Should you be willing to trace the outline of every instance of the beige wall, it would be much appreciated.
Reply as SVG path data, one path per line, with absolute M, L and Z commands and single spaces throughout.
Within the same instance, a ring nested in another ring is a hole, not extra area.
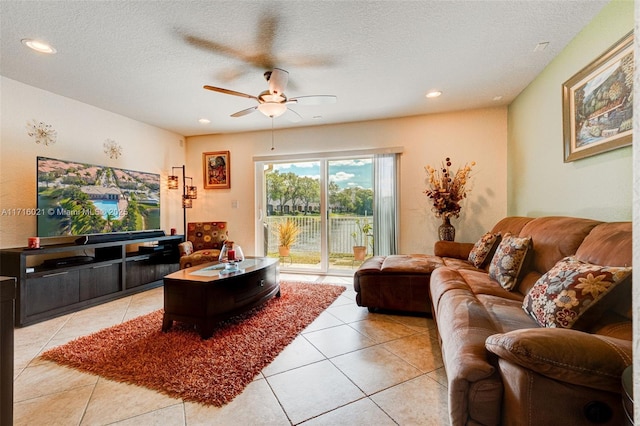
M 633 12 L 633 2 L 616 0 L 606 6 L 600 14 L 589 24 L 517 98 L 509 107 L 508 154 L 509 173 L 508 184 L 508 214 L 529 216 L 558 215 L 578 216 L 608 221 L 631 220 L 632 180 L 632 147 L 627 147 L 569 163 L 563 163 L 562 84 L 605 51 L 634 27 Z
M 166 176 L 172 165 L 182 165 L 184 161 L 184 142 L 182 136 L 135 121 L 128 118 L 2 77 L 0 81 L 1 86 L 0 193 L 0 220 L 0 248 L 26 246 L 28 236 L 36 235 L 36 220 L 35 216 L 15 215 L 10 212 L 36 208 L 36 156 L 43 156 L 156 173 Z M 33 119 L 51 124 L 57 132 L 57 143 L 47 146 L 37 144 L 27 135 L 26 124 Z M 166 189 L 161 193 L 162 225 L 165 230 L 169 229 L 174 217 L 181 217 L 179 194 L 168 194 Z M 123 153 L 119 159 L 111 159 L 103 151 L 103 144 L 106 139 L 111 139 L 122 145 Z
M 241 244 L 248 254 L 253 254 L 254 229 L 258 219 L 254 197 L 254 156 L 302 154 L 312 152 L 326 152 L 402 146 L 404 150 L 401 159 L 400 251 L 404 253 L 421 252 L 430 253 L 437 236 L 438 219 L 433 216 L 423 191 L 426 177 L 424 165 L 437 165 L 447 156 L 451 157 L 455 166 L 472 161 L 478 162 L 473 173 L 473 189 L 463 208 L 461 218 L 452 220 L 458 231 L 456 241 L 475 241 L 498 220 L 506 215 L 506 107 L 346 124 L 310 127 L 275 131 L 275 151 L 270 151 L 271 131 L 223 135 L 200 136 L 187 138 L 187 156 L 188 174 L 196 176 L 199 189 L 203 187 L 202 166 L 202 152 L 229 150 L 231 158 L 231 188 L 227 190 L 199 190 L 199 195 L 188 215 L 189 221 L 206 220 L 229 221 L 230 236 Z M 238 201 L 238 209 L 231 209 L 232 201 Z

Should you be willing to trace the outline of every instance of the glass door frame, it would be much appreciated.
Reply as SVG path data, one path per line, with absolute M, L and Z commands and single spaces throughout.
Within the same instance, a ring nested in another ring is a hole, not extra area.
M 321 259 L 320 268 L 308 269 L 297 269 L 289 271 L 285 268 L 285 272 L 308 273 L 319 275 L 329 274 L 336 275 L 352 275 L 353 270 L 330 269 L 329 256 L 329 250 L 328 219 L 329 215 L 328 196 L 328 185 L 327 166 L 329 161 L 345 159 L 369 158 L 379 154 L 403 153 L 402 147 L 390 147 L 379 149 L 369 149 L 333 152 L 307 153 L 260 156 L 253 157 L 254 164 L 255 188 L 254 192 L 255 198 L 255 253 L 259 256 L 266 256 L 264 219 L 266 214 L 266 183 L 264 177 L 264 165 L 268 163 L 289 163 L 319 161 L 321 170 L 320 179 L 321 241 Z M 374 201 L 376 196 L 374 192 Z
M 266 256 L 267 252 L 264 223 L 266 218 L 267 212 L 265 165 L 276 163 L 293 163 L 318 162 L 320 166 L 320 230 L 321 234 L 320 243 L 320 264 L 318 268 L 287 268 L 287 264 L 283 264 L 279 267 L 285 272 L 306 273 L 321 275 L 352 275 L 355 269 L 344 269 L 332 268 L 329 259 L 329 219 L 330 209 L 328 197 L 329 184 L 328 165 L 330 161 L 370 158 L 374 155 L 370 152 L 342 152 L 329 155 L 327 153 L 278 156 L 260 159 L 254 158 L 255 176 L 255 201 L 256 209 L 255 238 L 256 256 Z
M 299 157 L 295 158 L 273 159 L 268 161 L 255 161 L 255 184 L 256 226 L 255 239 L 256 254 L 260 256 L 266 256 L 267 252 L 264 223 L 267 214 L 267 210 L 265 168 L 266 164 L 282 163 L 286 164 L 297 163 L 304 163 L 317 162 L 320 168 L 319 175 L 320 194 L 319 207 L 320 212 L 319 216 L 320 220 L 320 265 L 316 268 L 288 268 L 286 264 L 281 264 L 280 268 L 285 272 L 308 273 L 321 275 L 329 273 L 329 267 L 327 229 L 328 225 L 327 216 L 327 199 L 326 192 L 327 188 L 326 179 L 326 159 L 317 159 L 306 157 L 302 158 Z

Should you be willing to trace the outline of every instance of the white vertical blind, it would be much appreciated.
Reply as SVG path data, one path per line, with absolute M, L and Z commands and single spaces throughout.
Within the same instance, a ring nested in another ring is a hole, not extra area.
M 373 228 L 374 242 L 374 255 L 391 255 L 397 253 L 398 245 L 398 220 L 397 211 L 398 201 L 397 178 L 398 154 L 378 154 L 374 155 L 374 224 Z

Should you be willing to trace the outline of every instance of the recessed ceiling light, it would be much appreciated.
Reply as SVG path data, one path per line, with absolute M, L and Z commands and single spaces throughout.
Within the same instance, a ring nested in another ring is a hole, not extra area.
M 493 101 L 499 101 L 503 99 L 503 97 L 499 95 L 494 97 L 493 96 Z
M 199 123 L 204 124 L 209 124 L 211 121 L 209 119 L 203 118 L 198 119 Z
M 47 43 L 43 41 L 32 39 L 22 39 L 21 42 L 30 48 L 40 53 L 53 54 L 57 52 L 57 50 Z
M 438 97 L 442 95 L 442 92 L 440 91 L 431 91 L 426 94 L 427 99 L 428 98 L 434 98 Z

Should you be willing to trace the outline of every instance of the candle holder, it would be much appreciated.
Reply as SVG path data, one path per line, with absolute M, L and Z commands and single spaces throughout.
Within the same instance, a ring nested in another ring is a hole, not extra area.
M 239 270 L 238 264 L 244 260 L 244 255 L 241 247 L 232 241 L 226 241 L 224 245 L 221 250 L 218 261 L 225 264 L 225 269 L 220 273 L 228 273 L 240 271 Z

